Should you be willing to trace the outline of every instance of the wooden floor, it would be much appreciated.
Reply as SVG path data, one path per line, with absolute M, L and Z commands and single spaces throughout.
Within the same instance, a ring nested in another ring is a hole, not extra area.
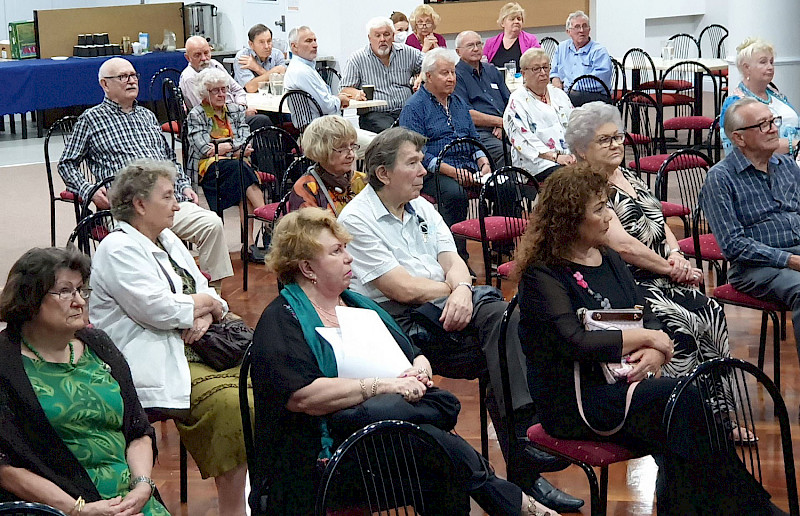
M 207 516 L 217 514 L 217 502 L 213 479 L 203 480 L 190 458 L 188 504 L 180 504 L 178 473 L 178 436 L 173 424 L 169 422 L 156 431 L 159 441 L 159 460 L 152 474 L 170 512 L 174 515 Z M 615 465 L 610 468 L 608 515 L 655 515 L 654 492 L 656 468 L 651 458 L 646 458 Z M 275 277 L 259 265 L 249 267 L 249 291 L 243 292 L 241 282 L 242 273 L 241 262 L 237 255 L 233 255 L 235 276 L 224 281 L 222 293 L 233 311 L 241 316 L 251 325 L 255 325 L 265 307 L 277 294 Z M 760 418 L 757 429 L 765 484 L 777 505 L 787 510 L 786 492 L 778 427 L 768 410 L 755 415 Z M 781 371 L 782 393 L 790 414 L 796 465 L 800 465 L 800 426 L 798 422 L 800 399 L 800 369 L 790 318 L 786 338 L 781 347 Z M 760 312 L 733 307 L 726 307 L 732 356 L 756 363 L 760 326 Z M 462 409 L 456 431 L 478 449 L 480 448 L 477 382 L 436 378 L 437 384 L 453 392 L 461 399 Z M 585 475 L 579 468 L 573 466 L 564 471 L 545 475 L 551 482 L 564 491 L 588 501 L 580 514 L 590 514 L 588 500 L 589 491 Z M 505 476 L 505 465 L 496 441 L 492 440 L 491 461 L 499 476 Z M 470 247 L 472 269 L 482 271 L 479 247 Z M 769 337 L 765 370 L 772 375 L 771 334 Z M 515 285 L 506 282 L 502 288 L 507 299 L 513 296 Z M 471 515 L 483 515 L 482 511 L 475 506 Z

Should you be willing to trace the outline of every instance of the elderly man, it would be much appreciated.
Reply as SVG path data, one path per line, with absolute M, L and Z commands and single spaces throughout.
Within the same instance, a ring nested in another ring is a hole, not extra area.
M 610 55 L 605 47 L 591 40 L 590 35 L 591 28 L 588 16 L 582 11 L 576 11 L 569 15 L 566 22 L 566 32 L 571 38 L 560 43 L 554 56 L 550 75 L 551 83 L 567 92 L 577 77 L 589 74 L 598 77 L 610 90 L 613 70 Z M 603 91 L 586 86 L 579 85 L 570 95 L 573 106 L 577 107 L 589 102 L 598 100 L 608 102 L 608 98 Z
M 381 304 L 414 339 L 431 363 L 433 371 L 443 375 L 467 378 L 488 375 L 492 385 L 500 386 L 497 344 L 502 316 L 507 306 L 499 290 L 486 286 L 473 288 L 466 263 L 457 255 L 452 235 L 436 209 L 420 195 L 426 171 L 423 165 L 425 137 L 402 127 L 389 129 L 378 135 L 369 146 L 365 157 L 369 183 L 341 212 L 339 220 L 354 238 L 347 246 L 353 258 L 351 288 Z M 490 396 L 491 413 L 508 464 L 509 478 L 542 503 L 556 510 L 577 510 L 583 503 L 560 492 L 524 465 L 518 443 L 507 443 L 497 405 Z M 527 429 L 532 417 L 532 400 L 527 386 L 525 358 L 521 351 L 517 331 L 518 313 L 513 316 L 509 330 L 509 366 L 515 409 Z M 442 326 L 440 332 L 459 332 L 452 338 L 431 338 L 414 323 L 415 312 L 422 312 Z M 561 466 L 552 456 L 539 456 L 540 471 L 557 469 Z
M 298 89 L 309 93 L 317 102 L 321 108 L 323 115 L 332 114 L 338 114 L 341 109 L 346 108 L 349 104 L 349 96 L 343 92 L 336 95 L 332 94 L 327 85 L 315 68 L 315 60 L 317 56 L 317 39 L 315 34 L 307 25 L 292 29 L 289 33 L 288 38 L 293 56 L 287 68 L 284 80 L 284 90 Z
M 202 99 L 196 94 L 196 80 L 199 73 L 205 68 L 215 68 L 228 73 L 224 66 L 211 57 L 211 49 L 207 40 L 199 35 L 188 38 L 185 44 L 186 51 L 185 56 L 188 62 L 180 77 L 180 87 L 185 101 L 189 109 L 201 103 Z M 228 83 L 227 102 L 241 105 L 246 107 L 246 92 L 232 77 Z M 270 119 L 267 115 L 259 114 L 253 109 L 246 109 L 246 121 L 252 131 L 262 127 L 272 125 Z
M 374 99 L 387 101 L 388 106 L 373 109 L 359 116 L 359 126 L 363 129 L 378 133 L 392 126 L 397 120 L 404 105 L 413 92 L 414 78 L 420 73 L 423 56 L 422 52 L 407 45 L 394 43 L 394 26 L 390 18 L 378 17 L 370 20 L 366 26 L 369 41 L 368 45 L 354 53 L 347 62 L 341 83 L 343 87 L 342 91 L 350 95 L 355 99 L 362 100 L 366 98 L 362 88 L 366 85 L 374 85 Z
M 481 61 L 483 54 L 483 41 L 475 31 L 463 31 L 455 39 L 456 52 L 461 59 L 455 67 L 457 77 L 455 93 L 466 105 L 480 137 L 481 143 L 486 147 L 497 167 L 510 164 L 505 161 L 502 142 L 503 134 L 503 114 L 509 99 L 510 93 L 502 76 L 497 68 L 492 65 L 485 66 Z
M 744 98 L 734 103 L 726 113 L 725 130 L 735 148 L 720 162 L 711 169 L 701 190 L 701 204 L 724 256 L 730 263 L 729 281 L 738 289 L 757 298 L 780 301 L 791 308 L 796 341 L 800 347 L 800 190 L 800 169 L 790 155 L 774 154 L 780 144 L 779 133 L 781 118 L 773 115 L 768 106 L 753 98 Z
M 273 35 L 271 30 L 263 24 L 256 24 L 248 32 L 248 47 L 241 49 L 236 55 L 236 60 L 233 65 L 235 81 L 248 92 L 252 93 L 257 91 L 260 82 L 269 81 L 270 76 L 274 73 L 282 73 L 286 71 L 284 54 L 280 50 L 273 48 Z
M 173 161 L 178 171 L 175 186 L 175 194 L 180 204 L 180 210 L 175 213 L 172 231 L 181 238 L 198 245 L 200 268 L 211 274 L 211 285 L 219 288 L 222 278 L 234 275 L 221 220 L 216 214 L 197 205 L 198 198 L 161 131 L 160 125 L 152 112 L 138 105 L 136 99 L 139 92 L 139 75 L 129 61 L 122 58 L 112 58 L 101 64 L 98 75 L 99 82 L 106 95 L 102 103 L 85 111 L 75 125 L 72 136 L 65 148 L 57 169 L 69 190 L 85 200 L 93 186 L 79 170 L 79 163 L 86 161 L 95 178 L 101 180 L 116 174 L 118 170 L 138 158 Z M 91 198 L 98 209 L 108 209 L 110 204 L 104 187 Z
M 447 144 L 460 137 L 471 137 L 477 140 L 479 136 L 470 116 L 467 105 L 457 96 L 452 95 L 456 84 L 455 66 L 459 57 L 451 50 L 441 48 L 432 50 L 425 54 L 422 66 L 424 83 L 404 106 L 399 119 L 400 125 L 422 134 L 428 139 L 425 149 L 424 165 L 431 174 L 425 177 L 423 193 L 436 197 L 437 191 L 433 173 L 439 161 L 438 156 Z M 448 226 L 466 219 L 468 204 L 467 194 L 463 187 L 479 184 L 476 176 L 489 174 L 491 170 L 489 161 L 482 150 L 473 155 L 462 153 L 439 165 L 439 210 Z M 459 238 L 458 245 L 459 254 L 466 262 L 468 258 L 465 241 Z

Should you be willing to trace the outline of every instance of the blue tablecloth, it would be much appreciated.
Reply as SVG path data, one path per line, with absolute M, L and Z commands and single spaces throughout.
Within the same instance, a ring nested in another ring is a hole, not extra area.
M 98 82 L 97 74 L 100 66 L 109 56 L 85 58 L 71 57 L 67 60 L 37 59 L 16 61 L 0 62 L 0 115 L 29 112 L 39 110 L 80 105 L 95 105 L 102 101 L 104 94 Z M 153 75 L 161 68 L 170 67 L 182 70 L 188 64 L 182 52 L 155 52 L 139 56 L 125 56 L 141 75 L 139 98 L 140 102 L 149 101 L 149 84 Z

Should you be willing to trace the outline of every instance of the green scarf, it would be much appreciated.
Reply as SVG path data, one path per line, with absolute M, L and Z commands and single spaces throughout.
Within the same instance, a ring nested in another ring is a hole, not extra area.
M 279 292 L 288 302 L 300 323 L 305 339 L 316 359 L 321 372 L 327 377 L 332 378 L 338 377 L 338 371 L 335 356 L 332 348 L 328 342 L 321 338 L 315 329 L 324 326 L 318 314 L 305 293 L 297 283 L 289 283 Z M 411 341 L 392 317 L 374 301 L 364 296 L 346 289 L 341 296 L 347 306 L 369 309 L 376 311 L 384 323 L 390 330 L 395 338 L 401 337 L 398 343 L 406 356 L 411 360 L 413 353 Z M 322 417 L 320 425 L 322 449 L 318 458 L 324 460 L 330 458 L 333 441 L 328 430 L 326 418 Z

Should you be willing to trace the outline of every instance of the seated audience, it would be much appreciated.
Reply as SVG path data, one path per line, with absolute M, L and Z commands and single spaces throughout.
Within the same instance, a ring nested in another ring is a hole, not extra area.
M 502 75 L 494 66 L 486 66 L 481 62 L 483 45 L 480 35 L 473 31 L 463 31 L 455 39 L 456 52 L 461 58 L 455 68 L 457 77 L 455 93 L 467 107 L 480 138 L 481 143 L 487 148 L 494 162 L 498 167 L 507 165 L 504 156 L 502 139 L 503 135 L 503 114 L 509 99 L 510 94 Z
M 203 478 L 214 477 L 217 488 L 220 515 L 241 516 L 245 514 L 246 457 L 242 432 L 238 393 L 239 366 L 219 372 L 203 362 L 188 345 L 198 341 L 214 322 L 219 322 L 227 312 L 227 305 L 207 283 L 188 250 L 170 229 L 175 215 L 181 208 L 171 191 L 176 171 L 172 163 L 141 160 L 132 163 L 120 170 L 110 190 L 111 211 L 118 224 L 117 228 L 103 239 L 95 252 L 91 278 L 90 319 L 95 327 L 106 332 L 130 364 L 133 381 L 143 406 L 174 418 L 183 443 L 197 464 Z
M 44 503 L 68 514 L 135 514 L 149 516 L 168 516 L 168 512 L 158 499 L 154 484 L 150 477 L 156 453 L 155 434 L 139 402 L 127 362 L 104 332 L 86 327 L 85 310 L 90 291 L 86 284 L 90 271 L 90 259 L 74 249 L 36 248 L 25 253 L 12 267 L 0 299 L 0 319 L 9 325 L 0 334 L 0 355 L 4 356 L 0 373 L 0 501 L 19 500 Z
M 742 80 L 737 87 L 731 89 L 723 105 L 720 122 L 722 142 L 726 152 L 730 152 L 734 147 L 731 139 L 727 134 L 724 129 L 727 110 L 733 103 L 742 98 L 754 98 L 767 105 L 774 116 L 781 118 L 779 129 L 780 144 L 776 152 L 786 154 L 794 155 L 800 143 L 800 118 L 797 111 L 792 105 L 784 94 L 780 93 L 773 85 L 775 51 L 771 44 L 759 38 L 747 38 L 737 48 L 737 54 L 736 65 L 741 75 Z
M 112 58 L 101 64 L 98 80 L 106 95 L 102 103 L 84 112 L 79 118 L 58 164 L 58 170 L 68 190 L 85 200 L 94 185 L 87 180 L 78 167 L 85 160 L 97 181 L 111 177 L 136 158 L 172 161 L 176 169 L 174 190 L 181 209 L 175 216 L 172 231 L 181 239 L 198 245 L 200 267 L 211 275 L 212 284 L 219 289 L 222 278 L 234 275 L 221 220 L 215 213 L 198 206 L 198 198 L 161 131 L 160 125 L 152 112 L 138 105 L 136 98 L 139 92 L 139 75 L 128 61 L 122 58 Z M 109 204 L 106 188 L 101 188 L 92 199 L 97 209 L 109 209 Z
M 389 129 L 377 136 L 366 151 L 366 166 L 370 183 L 341 212 L 338 219 L 353 237 L 347 249 L 352 253 L 353 290 L 379 303 L 418 344 L 440 375 L 463 378 L 488 377 L 491 385 L 499 386 L 500 378 L 497 343 L 502 315 L 508 305 L 498 290 L 488 286 L 473 288 L 467 264 L 457 255 L 452 234 L 435 208 L 420 195 L 426 170 L 423 165 L 425 137 L 401 127 Z M 535 467 L 520 457 L 523 451 L 519 444 L 505 442 L 504 422 L 492 396 L 487 400 L 508 468 L 509 478 L 546 506 L 559 511 L 576 511 L 584 502 L 557 490 L 537 473 L 562 469 L 551 455 L 536 454 Z M 524 360 L 519 349 L 516 334 L 517 317 L 512 317 L 509 333 L 509 356 L 511 384 L 518 422 L 531 422 L 530 398 L 524 375 Z M 453 338 L 442 338 L 419 330 L 414 313 L 420 307 L 440 314 L 441 332 L 453 332 Z
M 590 39 L 591 28 L 588 16 L 582 11 L 576 11 L 569 15 L 566 22 L 566 31 L 570 38 L 560 43 L 553 58 L 553 64 L 549 79 L 558 87 L 568 92 L 575 79 L 583 75 L 594 75 L 604 83 L 610 90 L 612 86 L 612 80 L 613 70 L 610 55 L 605 47 Z M 570 98 L 574 106 L 580 106 L 587 102 L 596 101 L 608 102 L 609 98 L 601 88 L 593 89 L 587 85 L 579 84 L 570 94 Z
M 425 53 L 435 48 L 446 48 L 446 43 L 444 37 L 440 34 L 434 32 L 441 19 L 432 7 L 426 4 L 422 4 L 413 10 L 409 20 L 412 31 L 405 40 L 406 44 Z
M 665 406 L 679 379 L 659 377 L 662 366 L 673 357 L 673 345 L 659 320 L 645 306 L 643 328 L 587 331 L 576 312 L 581 309 L 628 308 L 645 304 L 622 257 L 608 247 L 607 236 L 612 215 L 607 205 L 609 187 L 606 176 L 594 173 L 588 164 L 579 164 L 556 171 L 543 185 L 534 216 L 517 250 L 516 261 L 521 279 L 519 285 L 520 315 L 519 336 L 529 364 L 528 380 L 543 427 L 553 438 L 611 441 L 642 455 L 652 454 L 659 466 L 656 484 L 657 514 L 781 514 L 769 501 L 769 495 L 745 468 L 732 445 L 727 451 L 710 450 L 707 425 L 698 392 L 690 389 L 685 403 L 678 405 L 669 439 L 662 423 Z M 599 364 L 619 362 L 627 354 L 633 369 L 616 383 L 607 383 Z
M 792 312 L 796 341 L 800 343 L 800 242 L 797 229 L 800 225 L 800 197 L 797 186 L 800 182 L 800 169 L 792 157 L 779 151 L 782 144 L 779 138 L 779 118 L 759 99 L 747 97 L 734 102 L 727 110 L 724 129 L 734 146 L 724 159 L 711 168 L 701 191 L 700 202 L 723 254 L 730 264 L 728 281 L 739 290 L 757 298 L 783 302 Z
M 500 10 L 498 21 L 498 25 L 503 29 L 501 33 L 487 40 L 482 53 L 487 57 L 488 61 L 498 68 L 503 68 L 506 62 L 514 62 L 517 70 L 521 69 L 520 58 L 529 48 L 540 48 L 540 44 L 536 36 L 522 30 L 525 13 L 521 5 L 515 2 L 508 2 Z
M 278 296 L 264 311 L 255 332 L 253 347 L 253 383 L 255 398 L 257 462 L 262 469 L 256 489 L 257 496 L 269 488 L 269 511 L 282 514 L 311 514 L 314 502 L 314 470 L 318 461 L 328 458 L 337 444 L 354 430 L 340 428 L 339 411 L 359 405 L 376 396 L 400 405 L 423 403 L 434 391 L 431 364 L 391 317 L 372 300 L 349 290 L 352 258 L 345 247 L 351 237 L 327 209 L 305 208 L 285 216 L 276 228 L 267 262 L 285 286 Z M 412 366 L 397 377 L 340 378 L 330 344 L 319 338 L 314 329 L 320 327 L 339 327 L 336 306 L 352 306 L 376 311 Z M 464 498 L 459 500 L 436 500 L 434 507 L 441 509 L 446 505 L 457 505 L 461 513 L 469 513 L 468 493 L 490 514 L 507 515 L 552 514 L 513 484 L 498 478 L 472 447 L 460 437 L 431 424 L 421 424 L 421 428 L 443 446 L 456 463 L 457 481 L 463 486 Z
M 437 196 L 434 172 L 439 161 L 438 156 L 447 144 L 460 137 L 469 137 L 479 140 L 479 136 L 473 123 L 467 106 L 460 97 L 453 95 L 456 83 L 455 65 L 459 61 L 455 52 L 445 49 L 436 49 L 426 54 L 422 67 L 424 83 L 404 106 L 399 119 L 400 125 L 427 137 L 423 165 L 431 173 L 424 178 L 423 192 L 430 196 Z M 439 187 L 441 197 L 438 201 L 438 207 L 448 227 L 467 218 L 468 200 L 464 187 L 479 185 L 479 177 L 491 173 L 490 162 L 481 150 L 472 155 L 454 156 L 452 162 L 439 164 Z M 466 260 L 468 256 L 465 242 L 460 239 L 458 244 L 460 255 Z
M 513 165 L 526 169 L 542 182 L 559 167 L 573 163 L 576 159 L 569 152 L 564 137 L 569 117 L 573 107 L 568 96 L 561 90 L 549 82 L 550 59 L 544 50 L 538 48 L 527 50 L 521 58 L 521 69 L 523 77 L 524 87 L 519 88 L 512 93 L 504 113 L 504 127 L 511 144 L 511 156 Z
M 247 156 L 252 153 L 252 146 L 243 147 L 251 131 L 244 120 L 244 109 L 237 104 L 227 103 L 228 73 L 211 68 L 200 73 L 196 81 L 196 92 L 203 102 L 192 109 L 186 119 L 189 158 L 187 168 L 191 174 L 196 175 L 212 211 L 221 212 L 231 206 L 239 205 L 240 219 L 244 218 L 245 203 L 249 213 L 265 204 L 259 181 Z M 248 229 L 248 260 L 263 261 L 263 252 L 253 243 L 252 224 Z M 245 158 L 240 176 L 240 155 L 243 151 Z M 227 140 L 215 146 L 212 140 Z M 244 184 L 246 199 L 241 198 Z
M 365 100 L 366 96 L 362 89 L 364 85 L 372 85 L 374 89 L 374 99 L 387 101 L 388 106 L 369 109 L 366 113 L 359 115 L 359 128 L 378 133 L 395 124 L 405 103 L 412 95 L 412 84 L 420 73 L 424 55 L 418 50 L 394 41 L 394 30 L 390 18 L 378 17 L 368 21 L 366 26 L 369 44 L 354 52 L 347 61 L 342 79 L 342 91 L 356 100 Z
M 408 19 L 404 13 L 395 10 L 390 16 L 392 22 L 395 30 L 394 37 L 394 41 L 399 44 L 404 44 L 409 34 L 409 23 Z
M 327 208 L 336 216 L 347 203 L 365 187 L 366 175 L 362 172 L 354 171 L 354 165 L 359 146 L 356 142 L 357 134 L 351 123 L 337 115 L 327 115 L 313 121 L 305 130 L 302 137 L 302 146 L 305 156 L 315 162 L 294 184 L 288 200 L 289 210 L 293 211 L 305 207 L 314 207 Z
M 248 92 L 252 93 L 258 91 L 259 83 L 269 81 L 271 75 L 275 73 L 284 73 L 286 70 L 284 53 L 273 47 L 273 35 L 271 29 L 262 24 L 255 24 L 248 32 L 248 47 L 243 48 L 237 52 L 235 61 L 233 65 L 235 81 Z

